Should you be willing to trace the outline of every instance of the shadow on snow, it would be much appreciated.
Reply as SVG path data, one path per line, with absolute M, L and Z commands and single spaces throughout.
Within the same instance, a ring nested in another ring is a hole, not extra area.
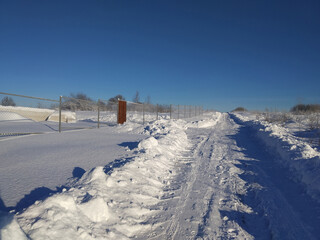
M 306 194 L 304 186 L 294 181 L 289 177 L 293 175 L 288 169 L 281 166 L 277 160 L 279 157 L 276 153 L 272 154 L 272 150 L 267 148 L 257 139 L 255 130 L 244 124 L 239 120 L 231 116 L 231 117 L 239 126 L 238 133 L 229 137 L 235 140 L 247 159 L 237 159 L 240 163 L 235 166 L 244 171 L 239 175 L 246 183 L 247 191 L 245 195 L 239 195 L 242 202 L 252 208 L 253 212 L 252 214 L 245 213 L 237 211 L 226 212 L 221 210 L 221 215 L 237 222 L 240 226 L 257 239 L 269 239 L 281 237 L 283 239 L 288 239 L 288 236 L 297 236 L 305 239 L 305 230 L 315 236 L 320 236 L 320 204 Z M 297 229 L 293 226 L 299 226 L 299 221 L 297 225 L 293 220 L 288 217 L 290 215 L 297 217 L 303 225 L 304 229 Z M 293 231 L 291 235 L 288 231 Z

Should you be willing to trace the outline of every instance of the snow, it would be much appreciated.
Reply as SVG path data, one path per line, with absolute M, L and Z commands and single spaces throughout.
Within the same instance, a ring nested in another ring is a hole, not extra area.
M 63 239 L 81 239 L 82 237 L 96 239 L 109 237 L 116 238 L 129 238 L 152 227 L 147 224 L 139 224 L 155 211 L 149 208 L 160 201 L 163 188 L 167 183 L 174 171 L 174 165 L 178 153 L 184 149 L 188 142 L 185 132 L 176 123 L 170 122 L 170 132 L 164 135 L 151 136 L 141 141 L 134 150 L 136 156 L 131 159 L 122 159 L 126 162 L 121 168 L 103 167 L 96 167 L 84 174 L 80 180 L 69 185 L 66 191 L 62 191 L 31 207 L 18 216 L 19 223 L 23 230 L 33 239 L 40 239 L 49 236 L 54 239 L 60 238 L 63 232 Z M 154 129 L 161 125 L 154 124 L 152 132 L 145 128 L 144 131 L 149 131 L 151 135 L 158 135 Z M 34 221 L 36 217 L 41 217 L 35 224 Z M 105 230 L 101 233 L 101 229 L 108 229 L 107 234 Z M 93 222 L 97 228 L 91 228 Z
M 0 235 L 2 239 L 148 239 L 317 239 L 320 233 L 318 227 L 320 223 L 319 150 L 294 134 L 294 121 L 286 125 L 265 122 L 252 113 L 232 114 L 214 112 L 183 120 L 171 120 L 166 117 L 141 125 L 139 114 L 130 116 L 137 121 L 129 121 L 124 124 L 95 129 L 47 133 L 45 134 L 5 138 L 0 141 L 0 186 L 2 203 L 0 200 Z M 83 112 L 77 115 L 77 120 L 96 122 L 95 116 Z
M 1 238 L 0 239 L 11 239 L 24 240 L 28 240 L 27 236 L 25 234 L 21 229 L 17 221 L 12 214 L 7 215 L 7 214 L 0 211 L 0 236 Z
M 28 120 L 28 119 L 18 114 L 13 112 L 1 111 L 0 112 L 0 121 L 10 121 L 14 120 L 16 121 L 23 120 Z
M 295 179 L 295 181 L 300 182 L 304 184 L 307 192 L 316 200 L 320 202 L 320 152 L 305 141 L 301 141 L 301 139 L 295 136 L 293 132 L 289 129 L 280 125 L 257 120 L 253 120 L 241 114 L 236 114 L 237 117 L 257 130 L 257 135 L 262 142 L 273 151 L 282 157 L 278 161 L 285 167 L 291 170 L 291 178 Z
M 77 116 L 75 112 L 65 111 L 61 111 L 61 120 L 62 122 L 73 123 L 77 121 Z M 47 121 L 59 122 L 59 113 L 60 112 L 56 111 L 54 112 L 48 116 Z
M 31 112 L 48 113 L 52 113 L 56 110 L 49 109 L 37 108 L 28 107 L 12 106 L 4 106 L 0 105 L 0 111 L 14 112 L 19 111 L 27 111 Z
M 7 207 L 13 207 L 21 201 L 24 196 L 39 188 L 43 193 L 47 189 L 56 190 L 55 188 L 66 183 L 67 179 L 73 176 L 73 171 L 80 168 L 87 171 L 94 167 L 108 163 L 121 158 L 125 157 L 126 151 L 125 146 L 137 144 L 145 136 L 134 134 L 124 134 L 115 132 L 113 129 L 106 127 L 101 129 L 95 129 L 75 131 L 59 133 L 52 133 L 10 138 L 1 140 L 0 149 L 0 180 L 1 197 Z M 7 181 L 12 178 L 15 181 Z
M 24 117 L 14 112 L 0 111 L 0 134 L 5 136 L 19 133 L 28 133 L 47 132 L 52 132 L 52 129 L 45 125 Z

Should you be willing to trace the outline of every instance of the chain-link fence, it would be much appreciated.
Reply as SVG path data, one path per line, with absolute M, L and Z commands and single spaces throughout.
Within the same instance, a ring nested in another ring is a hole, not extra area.
M 97 120 L 98 122 L 98 127 L 109 125 L 107 126 L 112 126 L 117 124 L 118 106 L 118 101 L 114 100 L 113 101 L 103 100 L 99 99 L 101 100 L 98 100 L 98 107 L 99 105 L 98 112 Z
M 116 125 L 119 121 L 119 110 L 122 111 L 119 107 L 119 100 L 112 98 L 109 100 L 102 100 L 94 101 L 88 98 L 83 99 L 72 97 L 66 97 L 62 96 L 56 100 L 5 93 L 0 92 L 0 100 L 2 96 L 0 108 L 0 136 L 4 136 L 30 134 L 50 132 L 59 132 L 68 130 L 98 128 L 105 126 Z M 137 103 L 126 101 L 124 111 L 125 121 L 143 124 L 160 119 L 174 119 L 189 118 L 203 114 L 203 108 L 197 106 L 175 105 L 161 105 Z M 123 111 L 121 115 L 123 118 Z
M 158 105 L 137 103 L 127 102 L 127 119 L 132 122 L 143 123 L 152 121 L 160 119 L 179 119 L 195 117 L 203 114 L 204 111 L 202 106 L 178 105 Z
M 161 109 L 158 105 L 139 103 L 127 102 L 127 117 L 128 121 L 133 122 L 140 123 L 145 124 L 143 123 L 154 121 L 163 118 L 169 118 L 170 114 L 170 109 L 166 107 L 166 111 L 163 107 Z
M 179 119 L 195 117 L 203 114 L 203 107 L 201 106 L 182 105 L 181 105 L 171 105 L 171 118 L 174 119 Z
M 61 115 L 61 127 L 61 131 L 66 130 L 78 129 L 93 128 L 97 128 L 98 108 L 98 103 L 94 101 L 90 100 L 80 99 L 68 97 L 61 97 L 61 114 L 59 112 L 58 116 L 55 116 L 55 119 Z
M 27 134 L 32 134 L 56 131 L 58 131 L 58 124 L 48 124 L 48 119 L 53 115 L 59 111 L 59 101 L 50 99 L 40 98 L 13 94 L 9 94 L 0 92 L 1 105 L 0 106 L 0 136 L 22 135 Z
M 114 100 L 112 101 L 104 100 L 100 99 L 97 101 L 67 97 L 61 97 L 61 130 L 82 129 L 99 128 L 105 126 L 109 126 L 116 125 L 117 123 L 118 105 L 118 101 Z

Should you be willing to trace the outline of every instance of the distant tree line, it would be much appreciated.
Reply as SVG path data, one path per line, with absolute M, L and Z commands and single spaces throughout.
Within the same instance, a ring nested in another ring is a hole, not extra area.
M 63 98 L 62 109 L 63 110 L 67 110 L 74 111 L 78 110 L 83 111 L 87 111 L 94 110 L 94 101 L 85 94 L 83 93 L 76 93 L 78 94 L 71 93 L 69 97 L 67 97 Z
M 293 107 L 292 107 L 290 111 L 294 113 L 299 113 L 301 112 L 303 113 L 320 112 L 320 104 L 298 104 Z
M 98 102 L 93 100 L 85 94 L 83 93 L 76 93 L 78 94 L 71 93 L 69 97 L 64 97 L 63 100 L 62 106 L 62 110 L 77 111 L 97 111 L 99 105 L 99 107 L 100 111 L 104 111 L 113 110 L 115 105 L 118 101 L 119 100 L 125 100 L 125 98 L 121 95 L 120 94 L 115 96 L 111 98 L 107 101 L 100 101 Z
M 102 100 L 98 102 L 93 100 L 84 93 L 72 93 L 67 97 L 63 97 L 62 102 L 62 110 L 73 111 L 97 111 L 98 107 L 102 111 L 109 111 L 116 110 L 117 106 L 118 100 L 125 100 L 125 98 L 120 94 L 110 98 L 106 101 Z M 152 104 L 150 96 L 145 99 L 144 106 L 145 111 L 154 112 L 159 111 L 157 112 L 163 113 L 170 112 L 170 105 L 166 105 L 164 104 L 160 105 L 156 105 Z M 140 95 L 137 90 L 132 100 L 135 104 L 128 104 L 128 111 L 142 111 L 142 106 L 137 108 L 136 104 L 143 104 L 140 100 Z M 12 98 L 5 96 L 1 101 L 1 106 L 16 106 L 16 104 Z M 49 107 L 52 109 L 58 109 L 60 104 L 53 104 Z M 42 108 L 41 103 L 39 103 L 37 107 Z

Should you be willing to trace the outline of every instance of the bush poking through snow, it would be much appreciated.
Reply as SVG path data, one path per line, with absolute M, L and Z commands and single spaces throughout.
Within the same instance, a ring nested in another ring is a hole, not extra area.
M 291 112 L 296 113 L 303 113 L 301 112 L 305 113 L 320 112 L 320 104 L 298 104 L 291 108 Z

